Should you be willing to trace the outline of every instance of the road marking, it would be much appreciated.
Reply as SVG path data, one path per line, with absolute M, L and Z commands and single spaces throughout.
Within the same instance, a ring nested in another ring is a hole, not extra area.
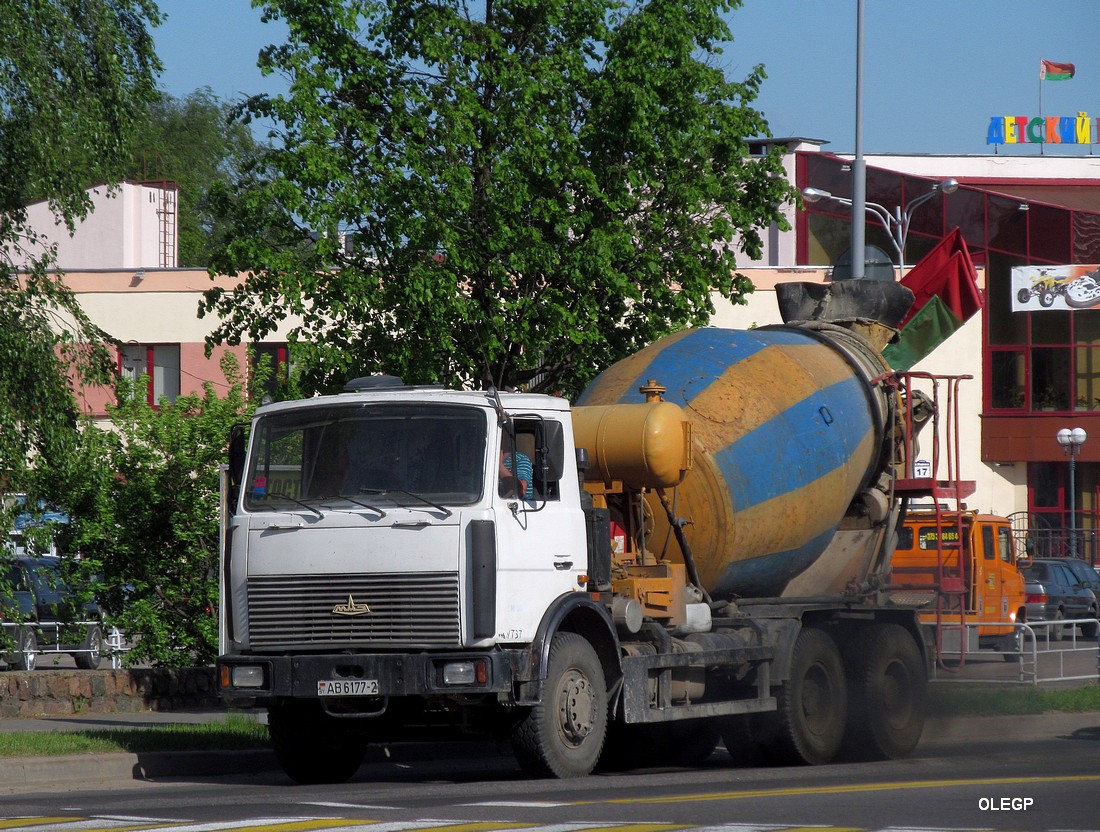
M 302 801 L 300 805 L 313 806 L 317 806 L 329 808 L 348 808 L 378 810 L 391 811 L 397 808 L 393 806 L 329 801 Z
M 159 821 L 145 822 L 137 825 L 131 822 L 122 822 L 104 827 L 103 822 L 110 819 L 99 817 L 89 819 L 76 817 L 64 818 L 27 818 L 35 823 L 15 827 L 8 825 L 6 821 L 0 821 L 0 828 L 28 830 L 32 832 L 55 832 L 55 830 L 69 830 L 73 832 L 139 832 L 139 830 L 158 830 L 168 826 L 171 822 Z
M 886 783 L 753 790 L 747 791 L 703 793 L 677 796 L 646 798 L 621 798 L 602 801 L 578 801 L 572 805 L 616 804 L 657 804 L 687 802 L 729 800 L 765 797 L 822 794 L 838 794 L 911 789 L 948 788 L 964 786 L 1007 785 L 1021 785 L 1041 783 L 1100 781 L 1100 775 L 1077 775 L 1079 776 L 982 778 L 959 780 L 914 781 Z

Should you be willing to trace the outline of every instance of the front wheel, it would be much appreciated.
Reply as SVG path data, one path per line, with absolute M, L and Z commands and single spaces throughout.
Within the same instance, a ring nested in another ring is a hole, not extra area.
M 546 677 L 541 699 L 513 729 L 512 746 L 518 762 L 525 772 L 538 776 L 568 778 L 585 776 L 593 770 L 600 758 L 607 732 L 608 699 L 603 668 L 595 651 L 585 639 L 575 633 L 559 632 L 552 638 Z
M 352 777 L 363 763 L 367 741 L 347 724 L 349 720 L 339 720 L 324 713 L 319 703 L 314 700 L 286 700 L 272 706 L 269 711 L 268 726 L 276 757 L 284 771 L 291 779 L 300 784 L 342 783 Z
M 37 665 L 38 647 L 37 637 L 32 627 L 24 626 L 18 629 L 16 636 L 16 650 L 12 664 L 16 670 L 25 671 L 34 671 Z

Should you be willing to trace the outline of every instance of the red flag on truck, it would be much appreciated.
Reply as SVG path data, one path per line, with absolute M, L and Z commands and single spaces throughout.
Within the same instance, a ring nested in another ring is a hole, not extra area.
M 956 228 L 944 238 L 900 281 L 913 292 L 915 297 L 913 305 L 901 323 L 897 340 L 883 349 L 883 355 L 895 370 L 907 370 L 929 354 L 963 325 L 984 304 L 977 283 L 977 273 L 960 231 Z

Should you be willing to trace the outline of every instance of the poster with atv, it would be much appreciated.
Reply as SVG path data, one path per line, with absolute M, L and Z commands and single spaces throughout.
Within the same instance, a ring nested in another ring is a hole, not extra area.
M 1100 265 L 1066 265 L 1062 266 L 1024 266 L 1012 268 L 1012 311 L 1040 311 L 1050 309 L 1087 309 L 1100 306 Z

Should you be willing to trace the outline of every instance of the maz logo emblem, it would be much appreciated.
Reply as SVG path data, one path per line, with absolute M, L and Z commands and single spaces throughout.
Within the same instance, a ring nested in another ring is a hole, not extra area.
M 367 603 L 356 603 L 353 597 L 349 594 L 347 602 L 335 605 L 332 610 L 333 614 L 349 616 L 355 616 L 367 614 L 371 612 Z

